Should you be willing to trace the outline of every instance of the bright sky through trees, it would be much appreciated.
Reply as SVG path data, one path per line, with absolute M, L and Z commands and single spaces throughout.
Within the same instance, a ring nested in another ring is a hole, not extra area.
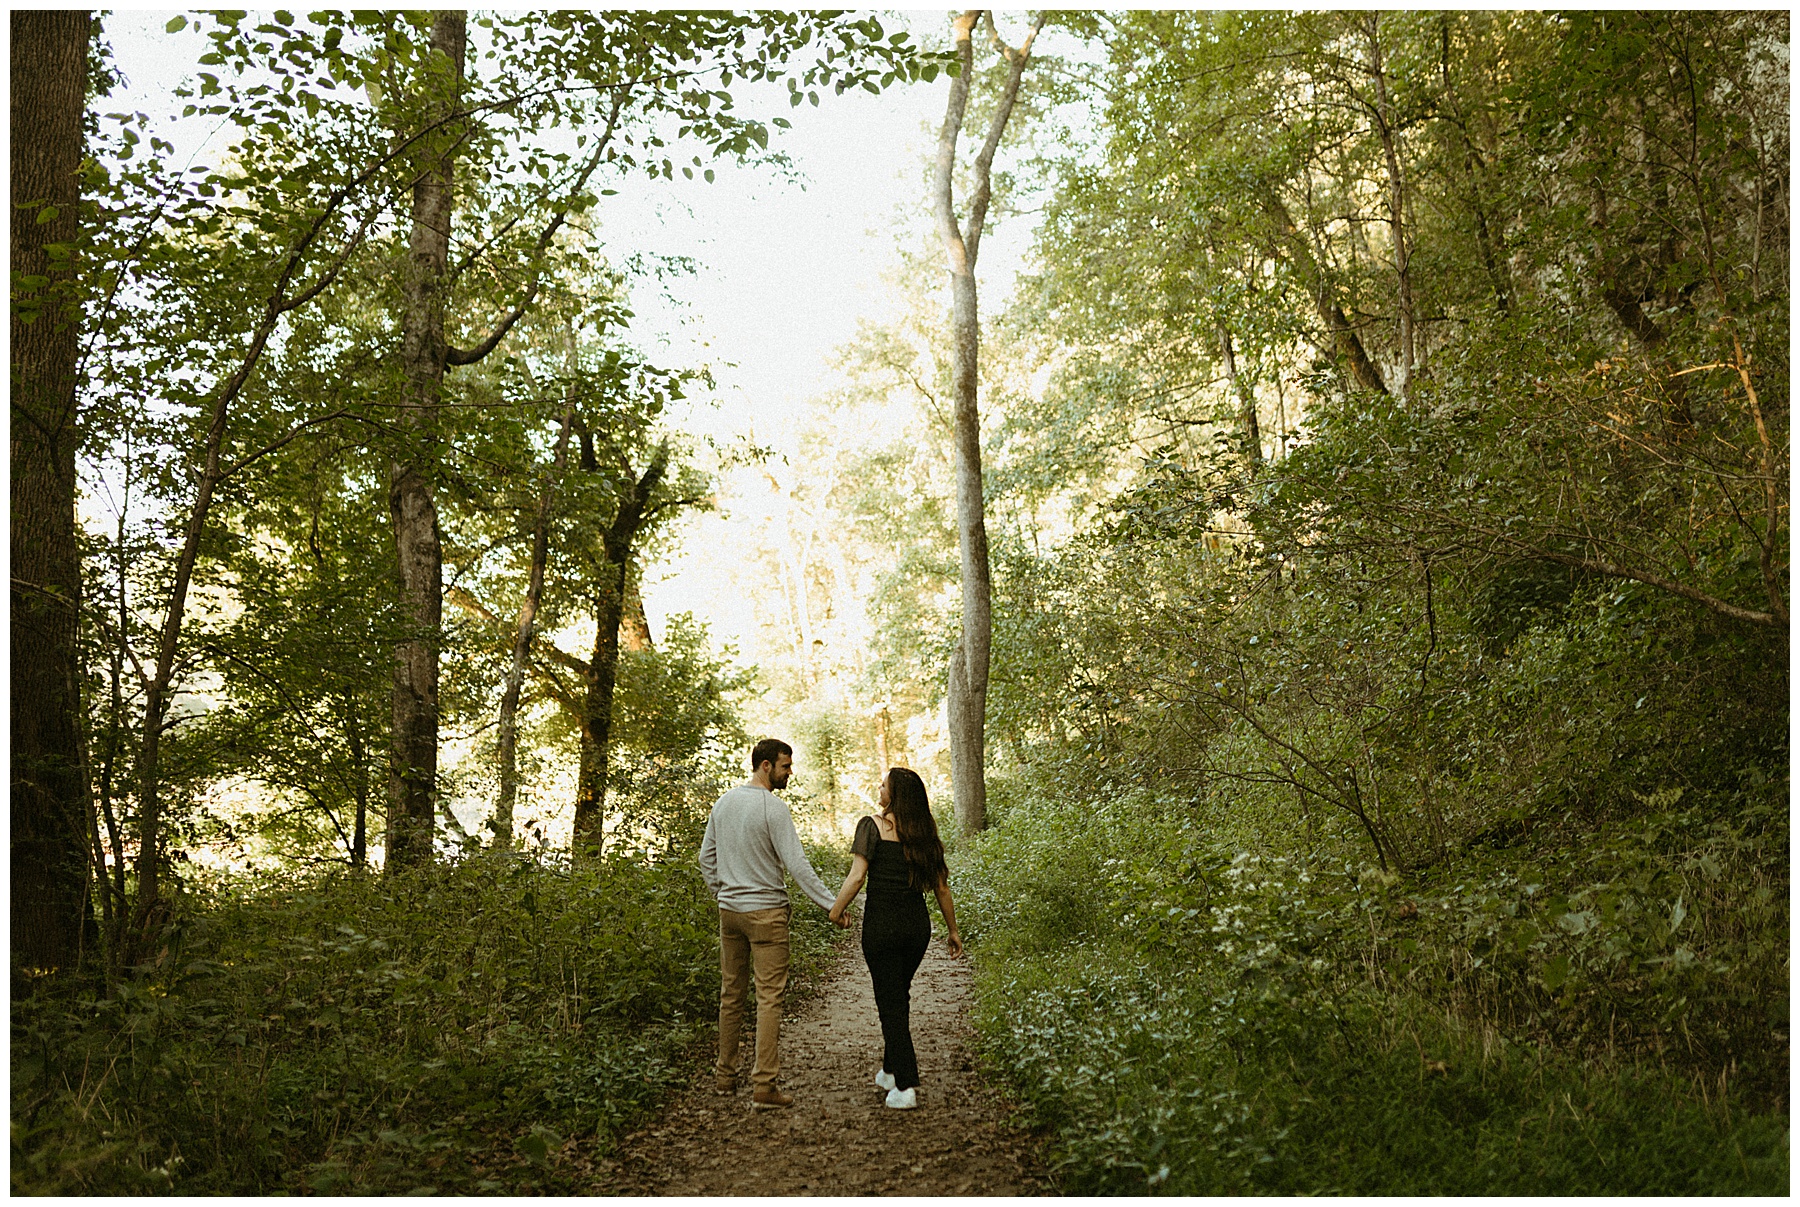
M 896 267 L 896 248 L 928 233 L 927 171 L 948 81 L 933 84 L 893 87 L 874 97 L 859 90 L 789 110 L 780 90 L 746 87 L 746 112 L 787 117 L 794 125 L 772 142 L 792 156 L 796 179 L 719 161 L 714 182 L 629 178 L 596 212 L 612 256 L 691 257 L 695 272 L 637 282 L 631 339 L 653 359 L 670 367 L 711 366 L 718 389 L 697 399 L 679 424 L 723 441 L 747 435 L 785 455 L 794 451 L 789 431 L 811 398 L 829 385 L 832 352 L 854 336 L 859 320 L 891 317 L 895 294 L 883 278 Z M 730 560 L 758 516 L 740 492 L 760 489 L 761 475 L 740 473 L 724 482 L 723 512 L 694 523 L 678 557 L 646 569 L 646 609 L 659 629 L 670 612 L 691 611 L 711 625 L 715 637 L 748 651 L 756 627 L 755 604 L 705 570 Z M 139 109 L 154 116 L 177 109 L 173 93 L 204 49 L 199 23 L 172 35 L 164 29 L 174 10 L 116 12 L 106 19 L 107 35 L 128 85 L 109 98 L 109 110 Z M 984 298 L 1003 305 L 1030 233 L 1024 224 L 1002 224 L 983 250 Z M 929 44 L 943 38 L 937 14 L 909 13 L 890 24 Z M 194 133 L 162 131 L 185 152 Z M 217 156 L 224 148 L 210 142 L 192 151 Z

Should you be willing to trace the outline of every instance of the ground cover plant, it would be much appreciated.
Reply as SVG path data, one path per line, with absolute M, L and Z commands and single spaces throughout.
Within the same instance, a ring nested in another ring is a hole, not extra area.
M 12 1190 L 29 1194 L 311 1194 L 580 1192 L 584 1173 L 686 1070 L 711 1033 L 717 1002 L 716 913 L 689 852 L 671 863 L 611 860 L 572 871 L 521 856 L 489 855 L 387 877 L 336 871 L 232 882 L 190 898 L 157 961 L 107 995 L 52 993 L 14 997 Z M 837 932 L 819 916 L 796 910 L 794 974 L 802 985 L 819 970 Z M 836 853 L 814 853 L 827 870 Z
M 1671 810 L 1618 828 L 1578 854 L 1550 843 L 1451 861 L 1420 880 L 1400 884 L 1374 867 L 1306 856 L 1234 855 L 1184 808 L 1110 794 L 1023 806 L 983 840 L 963 889 L 980 966 L 981 1021 L 992 1060 L 1055 1139 L 1065 1189 L 1082 1193 L 1643 1194 L 1781 1194 L 1788 1180 L 1785 807 L 1774 793 L 1744 823 L 1708 823 L 1701 809 Z

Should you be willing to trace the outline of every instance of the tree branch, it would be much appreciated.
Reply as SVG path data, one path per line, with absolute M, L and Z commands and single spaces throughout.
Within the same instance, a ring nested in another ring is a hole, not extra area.
M 1048 19 L 1049 11 L 1043 10 L 1017 50 L 1008 49 L 1000 40 L 990 12 L 986 18 L 994 40 L 1011 68 L 996 110 L 991 118 L 988 133 L 974 164 L 977 186 L 965 225 L 964 240 L 971 269 L 977 260 L 991 194 L 991 164 L 1015 103 L 1032 44 Z
M 488 337 L 472 349 L 447 348 L 446 364 L 452 366 L 468 365 L 479 362 L 494 351 L 504 337 L 529 309 L 541 287 L 544 258 L 556 234 L 565 223 L 575 199 L 602 161 L 622 109 L 626 93 L 622 90 L 614 93 L 613 106 L 604 132 L 594 152 L 571 186 L 569 199 L 540 233 L 531 256 L 529 281 L 524 295 L 512 311 L 503 318 Z

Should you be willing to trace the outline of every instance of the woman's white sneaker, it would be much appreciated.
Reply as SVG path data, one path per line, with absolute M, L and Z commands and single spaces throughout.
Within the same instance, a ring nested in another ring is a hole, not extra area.
M 909 1088 L 904 1090 L 896 1089 L 889 1090 L 886 1099 L 886 1106 L 895 1109 L 914 1109 L 916 1105 L 916 1088 Z
M 884 1069 L 879 1069 L 874 1078 L 875 1085 L 884 1090 L 893 1091 L 896 1087 L 895 1077 Z

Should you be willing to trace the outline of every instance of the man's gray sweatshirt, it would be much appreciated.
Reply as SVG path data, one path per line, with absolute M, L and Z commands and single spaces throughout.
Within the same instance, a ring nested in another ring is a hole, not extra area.
M 703 878 L 721 908 L 739 913 L 789 905 L 783 874 L 784 866 L 808 897 L 828 911 L 836 898 L 820 880 L 803 852 L 788 806 L 771 792 L 751 783 L 727 791 L 712 808 L 699 857 Z

